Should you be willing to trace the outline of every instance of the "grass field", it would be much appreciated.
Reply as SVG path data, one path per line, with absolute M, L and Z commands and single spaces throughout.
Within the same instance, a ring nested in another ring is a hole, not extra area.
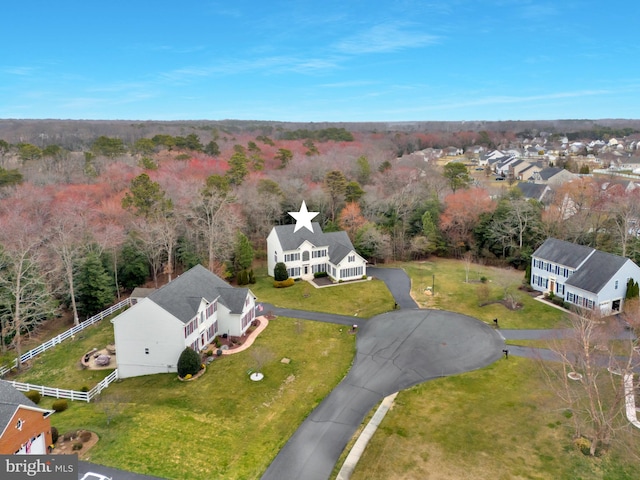
M 88 453 L 91 461 L 131 471 L 180 480 L 211 478 L 239 479 L 258 478 L 299 424 L 345 375 L 351 364 L 355 347 L 355 337 L 336 325 L 302 321 L 297 325 L 294 319 L 276 318 L 257 339 L 252 348 L 244 352 L 219 358 L 207 367 L 206 373 L 195 381 L 181 383 L 173 373 L 132 378 L 114 383 L 93 403 L 72 402 L 67 411 L 54 414 L 52 424 L 62 432 L 83 428 L 97 432 L 100 442 Z M 260 349 L 269 353 L 271 358 L 262 370 L 265 376 L 262 382 L 252 382 L 246 372 L 255 365 L 251 352 Z M 49 362 L 45 359 L 23 375 L 25 379 L 34 375 Z M 73 364 L 77 358 L 74 352 L 65 362 Z M 54 400 L 46 398 L 40 404 L 46 408 Z M 93 339 L 88 329 L 86 340 L 75 341 L 82 343 Z M 65 360 L 61 354 L 54 362 L 64 364 Z M 279 362 L 284 357 L 291 359 L 290 365 Z M 91 333 L 101 334 L 100 328 Z
M 524 272 L 511 269 L 502 269 L 475 264 L 471 265 L 468 284 L 463 262 L 458 260 L 438 259 L 431 261 L 405 263 L 396 265 L 406 270 L 412 280 L 412 295 L 422 308 L 435 308 L 453 311 L 472 316 L 489 323 L 495 318 L 499 319 L 500 327 L 512 329 L 539 329 L 556 327 L 563 316 L 560 311 L 538 301 L 518 288 L 522 283 Z M 512 311 L 499 302 L 504 298 L 505 292 L 513 296 L 523 307 Z M 428 288 L 434 287 L 435 295 L 428 294 Z M 484 277 L 487 282 L 480 281 Z
M 628 424 L 621 438 L 631 449 L 627 450 L 617 445 L 605 456 L 598 458 L 587 457 L 573 447 L 571 424 L 541 376 L 539 368 L 534 361 L 512 357 L 477 371 L 431 381 L 400 393 L 393 408 L 386 416 L 356 468 L 351 480 L 404 479 L 550 479 L 637 479 L 640 434 Z
M 361 281 L 320 288 L 315 288 L 306 282 L 297 281 L 292 287 L 281 289 L 273 289 L 273 279 L 259 272 L 256 284 L 248 286 L 259 300 L 281 307 L 346 315 L 356 315 L 363 318 L 368 318 L 393 309 L 394 299 L 383 282 L 379 280 Z
M 355 338 L 335 325 L 278 318 L 259 336 L 254 347 L 270 351 L 272 359 L 263 369 L 265 380 L 251 383 L 246 371 L 254 365 L 251 350 L 214 361 L 202 378 L 184 384 L 171 374 L 140 377 L 114 383 L 94 404 L 73 403 L 67 411 L 53 415 L 52 422 L 61 432 L 82 428 L 97 432 L 101 440 L 89 453 L 90 461 L 160 477 L 188 480 L 194 478 L 258 479 L 299 424 L 348 371 L 355 349 Z M 604 458 L 587 458 L 572 447 L 570 422 L 540 376 L 534 361 L 509 357 L 481 370 L 428 382 L 401 393 L 367 449 L 352 479 L 367 479 L 620 479 L 635 478 L 640 467 L 637 432 L 626 429 L 627 452 L 615 446 Z M 412 279 L 412 295 L 423 307 L 440 308 L 467 314 L 489 323 L 497 317 L 502 328 L 550 328 L 559 324 L 563 314 L 517 290 L 524 273 L 473 265 L 466 283 L 463 262 L 439 259 L 435 261 L 392 265 L 405 269 Z M 272 289 L 271 279 L 259 273 L 258 282 L 250 287 L 260 300 L 279 306 L 369 317 L 388 311 L 394 302 L 383 283 L 374 280 L 315 290 L 301 282 L 288 289 Z M 106 321 L 38 359 L 18 380 L 51 385 L 52 380 L 69 389 L 89 386 L 107 373 L 78 370 L 77 363 L 84 352 L 113 341 L 110 324 Z M 497 302 L 480 307 L 479 303 L 501 300 L 507 288 L 523 306 L 513 312 Z M 289 366 L 279 362 L 282 356 L 293 359 Z M 424 292 L 435 283 L 434 297 Z M 53 399 L 43 399 L 41 406 L 50 406 Z

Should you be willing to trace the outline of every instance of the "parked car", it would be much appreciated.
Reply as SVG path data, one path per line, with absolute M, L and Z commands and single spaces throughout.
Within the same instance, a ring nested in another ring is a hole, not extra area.
M 505 177 L 495 177 L 495 180 L 498 181 L 504 181 L 505 179 Z

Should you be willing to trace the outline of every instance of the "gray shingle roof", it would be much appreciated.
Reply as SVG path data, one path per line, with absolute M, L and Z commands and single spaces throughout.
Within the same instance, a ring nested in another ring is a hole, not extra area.
M 36 404 L 29 399 L 22 393 L 14 388 L 11 384 L 3 380 L 0 380 L 0 433 L 3 432 L 15 413 L 17 408 L 21 405 L 38 408 Z
M 149 295 L 148 298 L 181 321 L 187 324 L 196 314 L 202 298 L 210 302 L 219 297 L 220 303 L 230 309 L 232 313 L 241 313 L 245 298 L 248 294 L 248 289 L 232 287 L 220 278 L 201 265 L 197 265 L 166 285 Z
M 339 263 L 349 252 L 355 250 L 346 232 L 343 231 L 323 233 L 321 227 L 317 222 L 312 222 L 313 233 L 304 227 L 294 233 L 295 225 L 282 225 L 274 227 L 281 245 L 284 251 L 290 251 L 298 249 L 304 241 L 308 241 L 316 247 L 328 247 L 329 260 L 335 265 Z
M 543 180 L 547 180 L 559 173 L 563 170 L 563 169 L 556 167 L 549 167 L 542 169 L 539 173 L 540 178 Z
M 533 199 L 541 201 L 543 195 L 548 187 L 543 184 L 538 184 L 526 182 L 519 182 L 516 187 L 522 192 L 525 199 Z
M 623 265 L 627 260 L 626 258 L 596 250 L 586 261 L 579 270 L 578 270 L 567 280 L 566 284 L 593 293 L 598 293 Z
M 575 244 L 557 239 L 549 238 L 533 253 L 533 256 L 570 268 L 575 269 L 595 251 L 593 248 Z

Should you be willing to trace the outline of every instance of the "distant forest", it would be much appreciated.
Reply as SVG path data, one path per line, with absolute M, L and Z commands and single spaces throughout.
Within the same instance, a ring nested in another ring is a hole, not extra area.
M 526 199 L 514 184 L 497 183 L 472 167 L 478 156 L 466 155 L 451 163 L 410 154 L 420 150 L 482 146 L 485 150 L 517 148 L 534 138 L 603 139 L 638 135 L 640 120 L 578 120 L 515 122 L 290 123 L 249 121 L 192 121 L 158 122 L 43 120 L 0 120 L 0 346 L 20 350 L 20 335 L 64 309 L 79 323 L 139 285 L 159 285 L 199 262 L 233 283 L 252 278 L 252 269 L 266 256 L 266 237 L 274 225 L 293 222 L 287 212 L 298 210 L 303 199 L 326 231 L 346 230 L 357 251 L 372 263 L 427 258 L 433 255 L 470 258 L 474 261 L 525 269 L 532 253 L 548 236 L 592 246 L 640 261 L 640 238 L 633 232 L 640 219 L 640 189 L 631 190 L 609 177 L 585 176 L 557 188 L 545 203 Z

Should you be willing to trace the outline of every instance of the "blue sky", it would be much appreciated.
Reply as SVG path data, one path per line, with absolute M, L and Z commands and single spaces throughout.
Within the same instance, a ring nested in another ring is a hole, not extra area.
M 105 2 L 66 0 L 27 0 L 5 2 L 0 37 L 0 118 L 128 119 L 135 120 L 243 119 L 297 121 L 515 120 L 582 118 L 640 118 L 640 41 L 637 36 L 639 9 L 635 0 L 602 1 L 454 0 L 445 1 L 381 0 L 306 1 L 238 0 L 231 2 L 199 0 L 112 0 Z

